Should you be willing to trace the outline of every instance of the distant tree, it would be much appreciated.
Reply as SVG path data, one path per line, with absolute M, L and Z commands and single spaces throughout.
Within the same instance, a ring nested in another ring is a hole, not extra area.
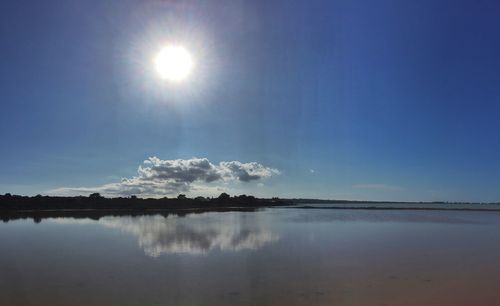
M 218 198 L 218 200 L 219 200 L 223 201 L 228 200 L 230 199 L 230 195 L 224 192 L 220 194 Z
M 3 196 L 7 197 L 11 197 L 13 196 L 9 193 L 7 193 Z
M 132 195 L 131 194 L 130 199 L 136 200 L 137 198 L 137 196 L 136 195 Z
M 187 199 L 186 195 L 184 194 L 179 194 L 177 198 L 179 200 L 183 200 Z
M 95 199 L 104 198 L 99 194 L 101 193 L 93 193 L 89 195 L 89 198 Z
M 206 198 L 202 196 L 199 196 L 194 199 L 197 201 L 207 201 L 207 198 Z
M 248 196 L 244 194 L 243 195 L 239 195 L 237 198 L 240 203 L 245 204 L 251 203 L 255 202 L 255 197 L 253 196 Z

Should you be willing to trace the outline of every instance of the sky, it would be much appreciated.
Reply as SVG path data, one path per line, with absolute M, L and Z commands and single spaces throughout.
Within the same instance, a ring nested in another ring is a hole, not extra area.
M 77 195 L 98 192 L 111 196 L 137 196 L 216 195 L 223 191 L 233 194 L 311 198 L 410 201 L 500 201 L 500 88 L 500 1 L 421 0 L 316 0 L 306 1 L 264 0 L 174 1 L 146 0 L 30 1 L 3 1 L 0 17 L 0 193 Z M 183 45 L 191 54 L 195 65 L 188 79 L 174 84 L 159 77 L 152 60 L 165 44 Z

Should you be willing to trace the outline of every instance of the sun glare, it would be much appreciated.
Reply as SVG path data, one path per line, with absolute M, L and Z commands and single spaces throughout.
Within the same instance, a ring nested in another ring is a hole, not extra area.
M 154 59 L 155 68 L 159 74 L 162 78 L 167 80 L 176 82 L 181 81 L 187 78 L 190 74 L 194 65 L 192 58 L 188 51 L 184 47 L 176 45 L 169 45 L 160 50 Z

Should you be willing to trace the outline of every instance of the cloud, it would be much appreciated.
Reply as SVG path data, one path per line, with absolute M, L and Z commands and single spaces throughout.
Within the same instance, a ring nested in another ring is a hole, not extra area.
M 156 157 L 150 157 L 143 162 L 138 168 L 138 175 L 131 178 L 124 178 L 119 182 L 111 183 L 96 187 L 75 187 L 77 188 L 65 187 L 59 188 L 48 191 L 49 194 L 67 195 L 86 194 L 97 192 L 107 196 L 123 196 L 138 195 L 148 197 L 158 197 L 181 193 L 186 193 L 193 190 L 200 191 L 221 190 L 218 187 L 210 186 L 210 184 L 217 181 L 227 183 L 236 181 L 247 182 L 267 178 L 280 173 L 278 170 L 264 166 L 255 162 L 243 163 L 239 161 L 225 161 L 221 162 L 217 165 L 212 163 L 206 158 L 179 159 L 173 160 L 162 160 Z
M 219 164 L 219 168 L 222 172 L 224 179 L 237 179 L 240 181 L 246 182 L 272 176 L 272 175 L 279 174 L 279 171 L 275 169 L 266 167 L 258 163 L 254 162 L 246 163 L 242 163 L 238 161 L 233 161 L 229 162 L 222 162 Z
M 390 185 L 384 184 L 356 184 L 358 185 L 353 185 L 354 188 L 363 189 L 368 189 L 386 191 L 400 191 L 405 190 L 405 189 L 399 186 Z

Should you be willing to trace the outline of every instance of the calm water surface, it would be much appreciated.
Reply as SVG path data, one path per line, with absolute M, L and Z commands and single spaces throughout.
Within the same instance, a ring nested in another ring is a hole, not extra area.
M 279 208 L 250 212 L 215 212 L 177 216 L 105 217 L 98 220 L 64 218 L 43 220 L 38 224 L 29 219 L 0 223 L 0 305 L 288 305 L 496 305 L 500 298 L 500 212 L 422 211 L 383 211 Z

